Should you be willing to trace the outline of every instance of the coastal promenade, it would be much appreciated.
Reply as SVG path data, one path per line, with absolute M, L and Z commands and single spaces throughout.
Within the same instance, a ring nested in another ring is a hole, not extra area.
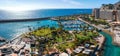
M 100 27 L 90 23 L 84 20 L 79 17 L 77 17 L 79 20 L 84 22 L 100 30 L 104 30 L 104 29 Z
M 120 32 L 115 30 L 109 32 L 109 31 L 103 28 L 90 23 L 86 21 L 79 17 L 78 18 L 78 19 L 94 27 L 98 29 L 98 30 L 102 30 L 107 33 L 111 35 L 113 40 L 114 41 L 112 41 L 114 45 L 120 46 L 120 38 L 118 34 L 120 34 Z M 109 33 L 112 32 L 114 34 Z M 111 29 L 111 28 L 110 27 L 110 29 Z

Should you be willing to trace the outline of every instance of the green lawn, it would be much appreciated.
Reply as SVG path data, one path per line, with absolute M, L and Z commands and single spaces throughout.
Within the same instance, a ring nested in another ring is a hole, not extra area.
M 63 51 L 67 49 L 68 48 L 72 49 L 79 44 L 80 46 L 80 44 L 84 44 L 84 42 L 88 42 L 95 43 L 97 42 L 93 39 L 92 38 L 97 36 L 99 34 L 97 32 L 89 31 L 82 31 L 78 33 L 74 32 L 72 33 L 74 34 L 71 34 L 67 31 L 63 30 L 60 28 L 53 29 L 47 28 L 40 28 L 40 29 L 33 31 L 32 34 L 39 37 L 49 37 L 51 38 L 52 36 L 53 40 L 46 41 L 45 44 L 46 45 L 50 47 L 51 47 L 55 46 L 58 50 Z M 74 37 L 72 36 L 75 35 Z M 48 39 L 50 38 L 46 38 Z M 55 45 L 56 44 L 58 45 Z
M 99 34 L 96 32 L 88 31 L 86 32 L 82 32 L 75 34 L 76 38 L 79 43 L 83 43 L 87 41 L 87 42 L 91 42 L 94 41 L 95 42 L 93 38 L 97 37 Z
M 67 49 L 67 48 L 71 48 L 75 47 L 75 43 L 73 42 L 66 42 L 62 44 L 60 44 L 56 47 L 61 51 L 63 51 Z
M 42 29 L 34 31 L 31 33 L 34 34 L 36 36 L 45 36 L 49 34 L 51 34 L 52 30 L 51 32 L 50 28 L 42 28 Z
M 56 37 L 56 42 L 60 42 L 59 43 L 63 42 L 63 38 L 61 37 Z

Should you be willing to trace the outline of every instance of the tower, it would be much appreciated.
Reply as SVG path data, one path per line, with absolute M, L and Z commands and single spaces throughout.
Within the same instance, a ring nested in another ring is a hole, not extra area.
M 96 18 L 94 19 L 98 19 L 100 14 L 100 9 L 98 8 L 97 8 L 93 9 L 92 17 L 93 16 Z

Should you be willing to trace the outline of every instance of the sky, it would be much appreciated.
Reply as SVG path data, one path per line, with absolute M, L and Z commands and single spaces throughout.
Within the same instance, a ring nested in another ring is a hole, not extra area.
M 79 8 L 98 8 L 103 4 L 107 4 L 112 3 L 112 4 L 117 2 L 120 0 L 0 0 L 0 9 L 3 10 L 19 11 L 22 10 L 20 11 L 24 10 L 28 10 L 43 9 L 55 9 L 60 8 L 58 9 L 63 8 L 65 9 L 72 8 L 70 9 L 74 8 L 72 9 Z

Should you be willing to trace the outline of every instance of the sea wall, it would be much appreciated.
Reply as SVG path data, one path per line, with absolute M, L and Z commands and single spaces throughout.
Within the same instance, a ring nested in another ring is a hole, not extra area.
M 39 18 L 27 19 L 12 19 L 4 20 L 0 20 L 0 23 L 13 22 L 19 22 L 30 21 L 34 21 L 41 20 L 50 19 L 50 17 L 45 17 L 47 18 Z

